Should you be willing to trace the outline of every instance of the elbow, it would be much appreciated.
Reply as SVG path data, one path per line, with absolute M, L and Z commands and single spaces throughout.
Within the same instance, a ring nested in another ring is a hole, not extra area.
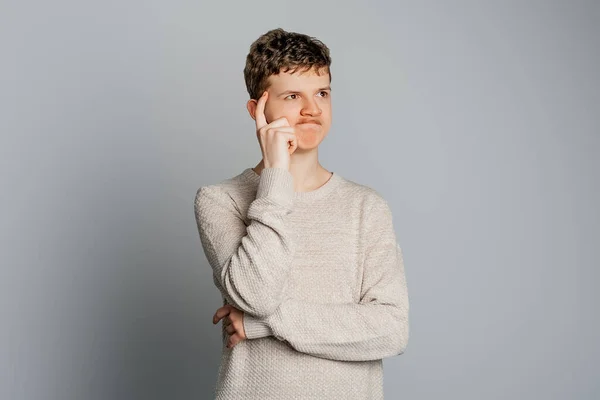
M 402 327 L 397 328 L 390 336 L 388 342 L 387 351 L 383 358 L 401 355 L 405 352 L 408 344 L 408 331 Z
M 408 332 L 404 333 L 404 331 L 402 334 L 398 334 L 395 341 L 394 350 L 394 355 L 399 355 L 403 354 L 406 350 L 408 343 Z
M 408 313 L 397 310 L 399 311 L 395 316 L 394 320 L 395 324 L 395 328 L 393 331 L 392 337 L 390 339 L 390 351 L 392 356 L 400 355 L 404 353 L 408 345 L 409 335 L 409 328 Z

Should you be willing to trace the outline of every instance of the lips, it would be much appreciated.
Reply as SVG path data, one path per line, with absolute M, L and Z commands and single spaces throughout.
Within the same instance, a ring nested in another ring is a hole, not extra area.
M 303 124 L 298 124 L 299 129 L 304 130 L 319 130 L 321 129 L 321 125 L 317 123 L 301 123 Z

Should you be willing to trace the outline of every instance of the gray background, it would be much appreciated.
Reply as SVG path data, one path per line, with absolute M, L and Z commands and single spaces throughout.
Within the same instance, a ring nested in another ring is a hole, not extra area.
M 193 214 L 193 198 L 198 187 L 230 177 L 260 161 L 260 151 L 245 103 L 247 99 L 242 72 L 249 44 L 261 34 L 274 27 L 316 35 L 332 49 L 333 126 L 319 153 L 324 167 L 378 190 L 391 204 L 399 243 L 403 246 L 411 307 L 411 336 L 406 354 L 385 360 L 385 392 L 388 399 L 600 399 L 600 334 L 598 281 L 600 133 L 600 7 L 597 1 L 552 1 L 324 2 L 320 1 L 206 2 L 188 1 L 2 2 L 0 6 L 0 93 L 2 249 L 1 275 L 0 390 L 1 399 L 209 399 L 221 355 L 219 330 L 210 320 L 221 301 L 202 251 Z

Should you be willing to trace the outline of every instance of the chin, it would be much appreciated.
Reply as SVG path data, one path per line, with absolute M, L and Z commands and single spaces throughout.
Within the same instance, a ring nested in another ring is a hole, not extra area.
M 311 151 L 317 148 L 323 142 L 324 138 L 321 139 L 317 141 L 311 141 L 310 143 L 304 142 L 300 140 L 298 143 L 298 147 L 297 147 L 296 151 L 300 151 L 305 152 Z

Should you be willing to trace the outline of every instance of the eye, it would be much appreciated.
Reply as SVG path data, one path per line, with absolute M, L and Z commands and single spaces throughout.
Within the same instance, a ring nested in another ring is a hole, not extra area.
M 326 91 L 321 91 L 320 93 L 324 95 L 321 97 L 326 97 L 330 94 Z
M 291 97 L 292 96 L 298 96 L 295 94 L 291 94 L 285 97 L 285 99 L 287 99 Z

